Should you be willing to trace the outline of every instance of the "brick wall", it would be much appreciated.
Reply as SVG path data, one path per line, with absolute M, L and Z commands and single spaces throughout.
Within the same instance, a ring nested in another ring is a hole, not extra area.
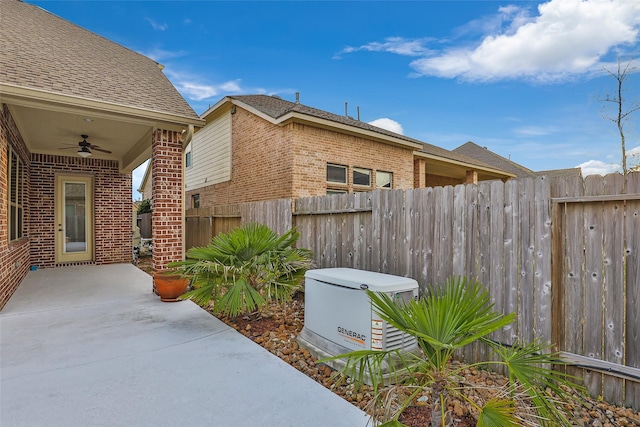
M 29 191 L 29 153 L 6 105 L 2 104 L 0 110 L 0 310 L 4 306 L 26 275 L 30 265 L 29 252 L 29 235 L 26 225 L 23 231 L 24 238 L 9 243 L 8 228 L 8 213 L 7 209 L 8 201 L 8 177 L 7 173 L 8 163 L 8 147 L 11 143 L 12 149 L 17 152 L 23 161 L 26 171 L 26 181 L 23 186 L 26 195 Z M 24 207 L 25 219 L 29 214 L 29 207 L 27 203 Z
M 231 205 L 246 202 L 327 194 L 326 167 L 327 162 L 349 166 L 349 182 L 343 189 L 365 191 L 374 189 L 376 170 L 393 173 L 393 188 L 413 188 L 413 157 L 411 149 L 401 148 L 333 131 L 296 123 L 290 123 L 284 126 L 277 126 L 238 107 L 232 118 L 232 172 L 230 181 L 186 192 L 186 206 L 191 209 L 191 195 L 200 194 L 200 207 Z M 351 166 L 373 169 L 371 188 L 353 187 Z
M 291 197 L 292 191 L 291 168 L 291 138 L 286 129 L 272 124 L 239 107 L 232 116 L 232 159 L 231 180 L 187 192 L 187 208 L 191 208 L 191 195 L 200 193 L 200 206 L 218 206 L 229 205 L 247 202 Z
M 61 266 L 66 264 L 56 264 L 55 259 L 55 178 L 58 173 L 92 175 L 94 182 L 94 224 L 95 262 L 83 262 L 87 264 L 102 264 L 130 262 L 132 257 L 132 245 L 131 174 L 120 174 L 118 161 L 90 158 L 74 157 L 40 154 L 31 154 L 31 179 L 33 183 L 30 196 L 31 215 L 30 219 L 31 253 L 32 264 L 42 268 Z
M 151 169 L 153 179 L 152 186 L 152 225 L 153 252 L 152 259 L 154 273 L 165 270 L 168 262 L 183 260 L 183 165 L 182 160 L 183 154 L 181 134 L 175 131 L 157 130 L 153 135 Z
M 375 189 L 375 171 L 393 172 L 393 189 L 408 189 L 413 187 L 413 149 L 398 147 L 387 144 L 298 123 L 288 125 L 295 142 L 292 148 L 294 155 L 293 180 L 293 198 L 321 195 L 326 194 L 327 187 L 326 174 L 327 163 L 340 164 L 348 167 L 346 186 L 333 184 L 329 187 L 350 191 L 371 191 Z M 353 167 L 372 170 L 371 183 L 370 188 L 353 185 Z
M 464 183 L 464 180 L 459 179 L 455 178 L 442 176 L 438 175 L 428 174 L 427 172 L 426 177 L 426 187 L 446 186 L 450 185 L 453 186 Z

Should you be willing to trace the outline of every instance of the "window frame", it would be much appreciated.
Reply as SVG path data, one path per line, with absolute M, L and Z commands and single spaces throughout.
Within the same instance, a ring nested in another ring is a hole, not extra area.
M 379 189 L 393 189 L 393 172 L 385 171 L 376 171 L 376 188 Z M 389 187 L 379 185 L 378 178 L 379 174 L 388 174 L 388 175 L 390 179 L 389 183 Z
M 372 176 L 373 172 L 372 169 L 365 168 L 359 167 L 353 167 L 352 170 L 352 175 L 353 185 L 355 186 L 362 187 L 371 188 L 372 180 Z M 368 182 L 369 183 L 365 184 L 356 183 L 356 175 L 355 177 L 356 172 L 368 177 Z
M 25 237 L 24 232 L 25 177 L 25 164 L 17 151 L 13 147 L 9 143 L 7 152 L 8 156 L 7 169 L 7 237 L 9 243 L 16 241 Z M 15 161 L 15 171 L 14 168 L 14 159 Z
M 348 168 L 347 166 L 334 163 L 327 163 L 326 168 L 326 182 L 330 184 L 345 185 L 349 184 L 348 183 Z M 329 168 L 332 168 L 331 167 L 335 168 L 339 168 L 343 170 L 344 172 L 344 181 L 342 181 L 330 180 L 329 173 Z

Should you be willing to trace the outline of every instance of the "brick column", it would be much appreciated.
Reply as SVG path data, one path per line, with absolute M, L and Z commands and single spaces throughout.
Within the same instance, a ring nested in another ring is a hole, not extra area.
M 154 273 L 166 270 L 167 262 L 183 260 L 183 168 L 182 161 L 183 151 L 181 134 L 175 131 L 157 130 L 153 134 L 151 167 L 152 187 L 152 241 L 153 245 L 152 260 Z
M 426 159 L 416 158 L 414 161 L 414 188 L 426 188 Z

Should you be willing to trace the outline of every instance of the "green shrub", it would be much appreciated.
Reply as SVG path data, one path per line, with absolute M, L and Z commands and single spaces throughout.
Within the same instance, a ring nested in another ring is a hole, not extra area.
M 143 200 L 142 200 L 138 208 L 137 213 L 138 215 L 152 212 L 151 207 L 151 200 L 149 199 L 145 199 Z
M 205 247 L 198 247 L 188 250 L 186 261 L 168 264 L 170 267 L 191 279 L 192 289 L 180 298 L 190 299 L 202 306 L 206 306 L 213 300 L 215 312 L 235 317 L 240 314 L 262 310 L 270 300 L 285 301 L 301 286 L 305 273 L 313 264 L 311 251 L 292 247 L 300 235 L 292 228 L 282 235 L 278 235 L 265 225 L 252 223 L 217 236 Z
M 564 385 L 579 389 L 565 374 L 551 369 L 552 365 L 565 365 L 558 355 L 549 352 L 549 346 L 538 343 L 508 346 L 489 340 L 489 335 L 514 321 L 514 314 L 504 315 L 493 310 L 489 294 L 480 283 L 459 277 L 450 279 L 442 288 L 435 288 L 419 300 L 400 305 L 386 294 L 367 291 L 373 307 L 385 321 L 399 330 L 415 337 L 423 356 L 392 351 L 360 350 L 328 359 L 347 358 L 347 364 L 340 374 L 342 378 L 349 376 L 359 387 L 369 375 L 376 395 L 373 407 L 374 421 L 385 422 L 384 426 L 402 426 L 398 419 L 403 409 L 410 405 L 413 399 L 425 389 L 431 389 L 432 427 L 446 425 L 445 417 L 448 399 L 454 397 L 468 402 L 476 409 L 477 426 L 521 426 L 523 421 L 515 415 L 517 399 L 526 399 L 533 411 L 527 420 L 528 425 L 558 426 L 570 424 L 557 399 L 565 400 Z M 461 386 L 461 371 L 469 366 L 450 363 L 455 351 L 475 342 L 485 343 L 496 356 L 493 361 L 474 363 L 476 367 L 495 365 L 506 366 L 510 385 L 495 397 L 480 403 L 468 398 Z M 405 386 L 403 393 L 397 393 L 398 386 L 385 386 L 381 368 L 384 360 L 391 360 L 392 356 L 400 359 L 401 370 L 396 377 L 399 385 Z M 400 410 L 385 418 L 375 414 L 391 414 L 388 406 L 391 401 L 389 392 L 404 401 L 399 403 Z M 553 391 L 555 398 L 546 392 Z M 402 394 L 411 389 L 410 395 Z

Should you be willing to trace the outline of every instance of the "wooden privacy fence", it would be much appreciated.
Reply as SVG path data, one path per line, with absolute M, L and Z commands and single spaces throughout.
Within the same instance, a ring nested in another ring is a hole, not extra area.
M 227 232 L 241 225 L 241 215 L 239 206 L 226 206 L 222 207 L 195 208 L 187 210 L 185 214 L 185 245 L 187 249 L 198 246 L 206 246 L 214 236 L 222 232 Z
M 555 182 L 552 191 L 554 235 L 553 245 L 554 320 L 552 338 L 560 349 L 569 353 L 567 357 L 577 365 L 595 368 L 571 371 L 584 378 L 584 384 L 594 396 L 603 396 L 608 402 L 621 403 L 640 409 L 640 293 L 640 173 L 627 175 L 626 181 L 621 175 L 589 176 L 585 180 L 575 179 Z
M 141 237 L 149 239 L 152 237 L 152 213 L 146 213 L 142 214 L 137 214 L 137 225 L 139 228 Z
M 272 201 L 215 207 L 188 209 L 185 215 L 185 245 L 187 249 L 198 246 L 206 246 L 214 236 L 220 233 L 226 233 L 248 222 L 258 222 L 268 225 L 271 229 L 280 234 L 284 233 L 292 227 L 292 204 L 290 198 Z
M 246 204 L 238 207 L 243 222 L 262 222 L 281 233 L 293 225 L 302 233 L 297 246 L 312 249 L 318 268 L 349 267 L 410 277 L 417 280 L 423 293 L 429 286 L 442 284 L 449 277 L 462 275 L 479 280 L 489 289 L 497 310 L 516 313 L 516 320 L 511 326 L 493 335 L 493 339 L 507 344 L 538 339 L 555 343 L 567 358 L 588 369 L 571 371 L 585 377 L 585 384 L 592 393 L 614 403 L 640 408 L 640 216 L 640 172 L 626 178 L 626 196 L 619 196 L 625 180 L 619 175 L 549 182 L 545 177 L 506 181 L 485 181 L 478 184 L 406 190 L 389 190 L 296 199 L 293 205 L 290 199 Z M 486 350 L 478 345 L 463 354 L 469 359 L 486 357 Z

